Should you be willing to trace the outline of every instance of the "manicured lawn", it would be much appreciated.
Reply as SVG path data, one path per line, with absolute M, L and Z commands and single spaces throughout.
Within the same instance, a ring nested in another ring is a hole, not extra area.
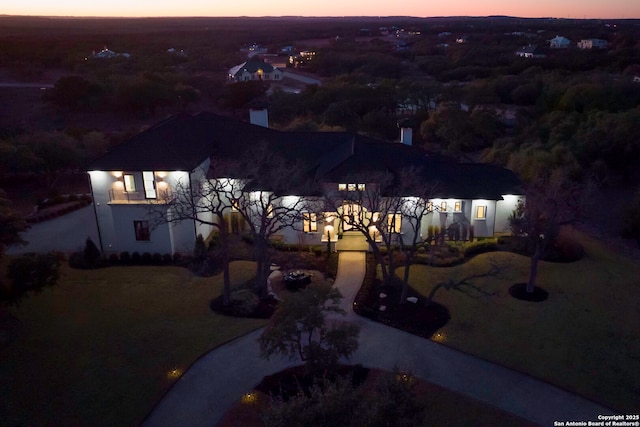
M 447 345 L 529 374 L 580 394 L 626 413 L 637 412 L 640 399 L 640 266 L 632 261 L 615 255 L 595 240 L 577 232 L 573 234 L 585 247 L 585 257 L 580 261 L 564 264 L 543 262 L 540 266 L 539 285 L 549 292 L 549 300 L 535 304 L 511 298 L 507 290 L 512 283 L 526 281 L 529 258 L 503 252 L 480 255 L 466 264 L 450 268 L 434 268 L 422 265 L 411 266 L 411 286 L 426 296 L 434 285 L 450 277 L 460 278 L 488 269 L 488 260 L 492 258 L 507 266 L 502 278 L 479 278 L 473 283 L 498 295 L 474 297 L 454 291 L 439 290 L 434 299 L 450 309 L 451 321 L 432 338 Z
M 210 300 L 221 293 L 222 277 L 203 278 L 195 277 L 186 269 L 175 267 L 115 267 L 96 270 L 74 270 L 65 266 L 58 286 L 25 299 L 19 307 L 9 309 L 20 322 L 18 338 L 0 350 L 0 425 L 51 425 L 122 426 L 139 424 L 157 401 L 176 379 L 171 370 L 183 370 L 205 352 L 265 324 L 264 320 L 231 318 L 213 314 L 209 309 Z M 253 263 L 238 260 L 232 264 L 232 276 L 235 283 L 246 281 L 253 275 Z

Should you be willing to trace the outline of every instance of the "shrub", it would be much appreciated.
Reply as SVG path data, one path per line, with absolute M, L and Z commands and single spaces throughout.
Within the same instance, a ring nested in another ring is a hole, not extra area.
M 181 259 L 182 259 L 182 255 L 179 253 L 174 253 L 172 259 L 173 257 L 173 263 L 177 263 L 176 264 L 180 263 Z
M 62 255 L 50 252 L 46 254 L 26 254 L 13 259 L 8 265 L 6 275 L 11 284 L 3 298 L 10 303 L 18 304 L 27 292 L 40 292 L 44 287 L 53 286 L 57 283 L 61 263 L 63 259 Z
M 498 243 L 493 240 L 479 240 L 476 242 L 470 243 L 464 248 L 463 253 L 465 257 L 469 257 L 483 253 L 498 250 Z
M 429 225 L 427 229 L 427 239 L 428 241 L 432 241 L 434 237 L 434 227 L 433 225 Z
M 121 252 L 119 257 L 120 261 L 121 264 L 125 264 L 126 265 L 131 263 L 131 256 L 128 251 L 125 251 Z
M 83 252 L 83 257 L 86 264 L 90 267 L 96 266 L 98 263 L 101 254 L 99 250 L 91 238 L 88 237 L 85 242 L 85 246 Z
M 499 236 L 497 239 L 497 243 L 500 245 L 507 245 L 511 244 L 513 240 L 513 236 Z
M 109 256 L 109 260 L 110 264 L 115 265 L 119 263 L 119 259 L 117 254 L 110 254 Z
M 203 238 L 202 234 L 198 234 L 194 245 L 194 249 L 193 254 L 195 259 L 199 260 L 203 260 L 206 259 L 207 253 L 207 247 Z
M 142 258 L 139 252 L 133 252 L 131 256 L 131 263 L 135 265 L 140 265 L 142 262 Z
M 151 257 L 151 261 L 153 265 L 162 265 L 163 263 L 163 258 L 161 254 L 159 253 L 154 253 Z
M 259 297 L 254 292 L 249 289 L 239 289 L 231 292 L 230 299 L 230 307 L 231 315 L 240 316 L 246 316 L 251 315 L 259 304 Z
M 166 254 L 162 255 L 162 263 L 166 265 L 168 265 L 172 264 L 174 258 L 168 253 L 164 253 Z M 177 253 L 176 255 L 178 255 Z
M 141 263 L 144 265 L 151 265 L 152 261 L 152 257 L 151 253 L 148 252 L 144 252 L 141 257 Z
M 68 262 L 70 267 L 76 269 L 85 269 L 89 268 L 86 263 L 83 253 L 78 251 L 79 252 L 73 252 L 69 257 L 69 258 Z

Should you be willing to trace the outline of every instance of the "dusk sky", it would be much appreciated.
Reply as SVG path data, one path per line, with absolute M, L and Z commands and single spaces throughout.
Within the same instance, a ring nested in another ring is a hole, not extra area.
M 439 2 L 430 2 L 423 0 L 410 0 L 398 1 L 380 0 L 360 1 L 328 0 L 313 2 L 307 2 L 299 0 L 280 0 L 264 1 L 246 0 L 242 2 L 215 0 L 88 0 L 22 0 L 16 1 L 0 0 L 0 14 L 20 15 L 67 16 L 112 16 L 117 17 L 132 16 L 136 17 L 169 16 L 282 16 L 286 15 L 307 16 L 412 16 L 421 17 L 444 16 L 471 16 L 504 15 L 523 17 L 592 18 L 640 18 L 640 0 L 568 0 L 564 1 L 554 0 L 451 0 Z

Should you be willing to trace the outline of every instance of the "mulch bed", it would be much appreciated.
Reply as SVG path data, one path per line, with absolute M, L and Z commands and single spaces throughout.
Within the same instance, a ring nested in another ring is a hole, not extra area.
M 366 290 L 364 284 L 356 297 L 354 311 L 358 314 L 373 320 L 427 339 L 431 338 L 433 334 L 446 325 L 450 319 L 450 313 L 446 307 L 434 301 L 430 301 L 409 286 L 408 296 L 418 299 L 415 303 L 408 301 L 400 305 L 401 285 L 381 287 L 376 283 L 373 290 Z M 387 294 L 385 298 L 380 298 L 380 293 Z M 385 306 L 384 311 L 380 310 L 381 306 Z
M 549 295 L 547 291 L 541 288 L 536 286 L 532 292 L 527 292 L 527 283 L 517 283 L 509 288 L 509 294 L 513 297 L 520 300 L 524 301 L 535 302 L 541 302 L 547 300 Z

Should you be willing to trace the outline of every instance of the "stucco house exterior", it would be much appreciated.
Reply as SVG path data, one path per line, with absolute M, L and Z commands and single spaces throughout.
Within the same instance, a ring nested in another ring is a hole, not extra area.
M 549 42 L 549 47 L 553 49 L 565 49 L 570 47 L 571 45 L 571 41 L 565 37 L 557 35 L 557 36 L 547 42 Z
M 359 182 L 357 178 L 363 172 L 380 171 L 396 176 L 404 168 L 413 168 L 425 186 L 436 184 L 428 203 L 434 208 L 422 219 L 419 232 L 424 238 L 430 225 L 444 228 L 454 223 L 463 224 L 474 227 L 476 237 L 489 236 L 508 231 L 508 218 L 522 197 L 520 182 L 511 171 L 494 165 L 459 163 L 443 156 L 427 152 L 411 145 L 411 129 L 403 129 L 401 142 L 383 141 L 348 132 L 284 132 L 264 127 L 266 120 L 257 120 L 262 126 L 205 112 L 192 115 L 181 114 L 170 117 L 113 148 L 88 166 L 102 253 L 135 252 L 165 253 L 192 252 L 197 234 L 207 236 L 215 229 L 194 219 L 151 227 L 148 216 L 150 203 L 156 208 L 164 209 L 162 194 L 181 186 L 195 189 L 210 180 L 216 180 L 215 159 L 241 159 L 250 150 L 259 144 L 267 144 L 268 149 L 301 168 L 303 177 L 339 202 L 337 211 L 325 212 L 318 210 L 305 212 L 296 226 L 283 229 L 277 237 L 287 243 L 319 244 L 328 240 L 334 242 L 344 234 L 355 233 L 344 216 L 355 210 L 364 211 L 372 209 L 364 203 L 357 203 L 350 196 L 376 185 L 376 182 Z M 386 221 L 390 233 L 412 233 L 401 213 L 390 212 Z M 288 194 L 278 198 L 277 203 L 288 203 L 295 198 L 317 198 L 316 191 L 311 194 Z M 171 209 L 167 207 L 167 215 L 172 216 Z
M 607 40 L 599 39 L 595 39 L 591 38 L 593 39 L 584 39 L 580 40 L 577 44 L 578 49 L 606 49 L 608 46 L 608 42 Z
M 545 52 L 536 45 L 526 45 L 528 46 L 523 46 L 514 52 L 517 56 L 524 58 L 545 58 L 546 56 Z
M 282 71 L 278 68 L 261 60 L 249 59 L 251 60 L 235 66 L 229 69 L 227 78 L 228 82 L 233 82 L 231 83 L 255 80 L 274 80 L 278 81 L 282 79 Z

